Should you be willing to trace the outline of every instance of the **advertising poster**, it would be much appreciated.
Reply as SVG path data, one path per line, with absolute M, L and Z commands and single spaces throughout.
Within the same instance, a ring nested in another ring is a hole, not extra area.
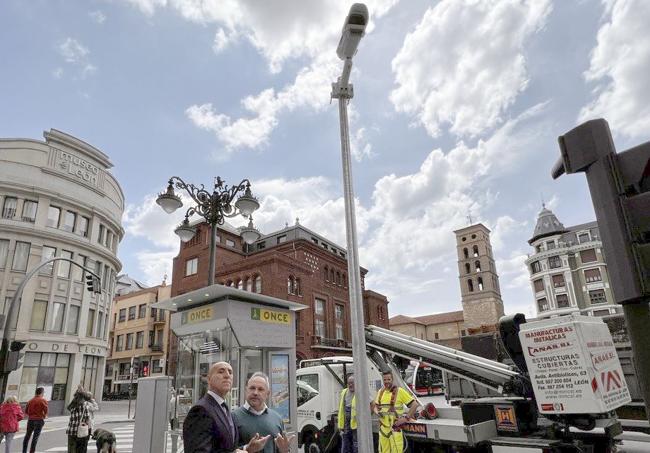
M 282 417 L 285 424 L 290 423 L 289 402 L 290 395 L 289 388 L 289 354 L 273 354 L 271 361 L 271 407 L 275 409 Z

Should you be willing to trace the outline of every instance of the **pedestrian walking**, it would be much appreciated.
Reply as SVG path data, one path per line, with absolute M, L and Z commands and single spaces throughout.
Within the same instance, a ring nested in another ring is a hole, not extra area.
M 15 433 L 19 431 L 19 421 L 23 419 L 24 415 L 16 396 L 8 396 L 4 403 L 0 405 L 0 445 L 4 437 L 5 443 L 5 453 L 10 453 L 13 438 Z
M 28 417 L 26 433 L 23 442 L 23 453 L 27 453 L 28 447 L 30 453 L 35 453 L 38 440 L 46 419 L 48 412 L 48 403 L 44 396 L 44 387 L 38 387 L 33 398 L 29 400 L 26 406 L 25 413 Z M 31 439 L 31 447 L 30 444 L 30 437 Z
M 358 453 L 357 434 L 357 424 L 356 401 L 354 379 L 354 375 L 348 375 L 347 380 L 347 388 L 342 389 L 340 397 L 338 416 L 338 428 L 341 434 L 342 443 L 341 448 L 341 453 Z
M 93 417 L 92 412 L 98 408 L 97 404 L 89 393 L 84 391 L 80 385 L 75 393 L 72 400 L 67 408 L 70 413 L 69 423 L 66 429 L 68 449 L 68 453 L 86 453 L 91 432 L 91 425 L 93 421 Z

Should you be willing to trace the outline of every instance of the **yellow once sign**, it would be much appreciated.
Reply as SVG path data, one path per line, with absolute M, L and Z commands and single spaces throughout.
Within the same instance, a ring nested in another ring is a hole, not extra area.
M 265 309 L 257 308 L 251 308 L 251 319 L 266 322 L 282 324 L 290 324 L 290 313 L 269 310 Z
M 213 316 L 213 311 L 212 307 L 207 307 L 205 308 L 201 308 L 189 311 L 186 313 L 185 322 L 188 324 L 201 322 L 211 320 Z

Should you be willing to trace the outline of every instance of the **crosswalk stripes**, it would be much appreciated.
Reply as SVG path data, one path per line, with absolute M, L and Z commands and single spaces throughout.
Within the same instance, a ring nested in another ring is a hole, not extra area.
M 113 432 L 116 438 L 117 444 L 116 448 L 119 453 L 132 453 L 134 432 L 134 423 L 130 423 L 108 428 L 108 429 Z M 47 452 L 67 452 L 67 446 L 65 447 L 57 447 L 45 450 Z M 88 451 L 95 451 L 95 441 L 91 439 L 88 446 Z

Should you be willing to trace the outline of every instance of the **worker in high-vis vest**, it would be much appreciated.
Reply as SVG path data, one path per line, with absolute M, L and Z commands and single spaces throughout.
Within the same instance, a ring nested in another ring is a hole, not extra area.
M 341 453 L 358 453 L 357 436 L 357 424 L 356 401 L 354 382 L 354 376 L 350 374 L 347 378 L 347 387 L 341 391 L 338 415 L 338 428 L 341 434 L 342 443 L 341 448 Z
M 402 453 L 404 449 L 404 441 L 400 426 L 413 418 L 416 412 L 418 405 L 415 399 L 404 389 L 393 384 L 393 376 L 391 370 L 382 372 L 383 386 L 379 391 L 375 399 L 371 404 L 373 412 L 379 416 L 379 453 Z M 408 407 L 408 413 L 405 415 L 404 407 Z

